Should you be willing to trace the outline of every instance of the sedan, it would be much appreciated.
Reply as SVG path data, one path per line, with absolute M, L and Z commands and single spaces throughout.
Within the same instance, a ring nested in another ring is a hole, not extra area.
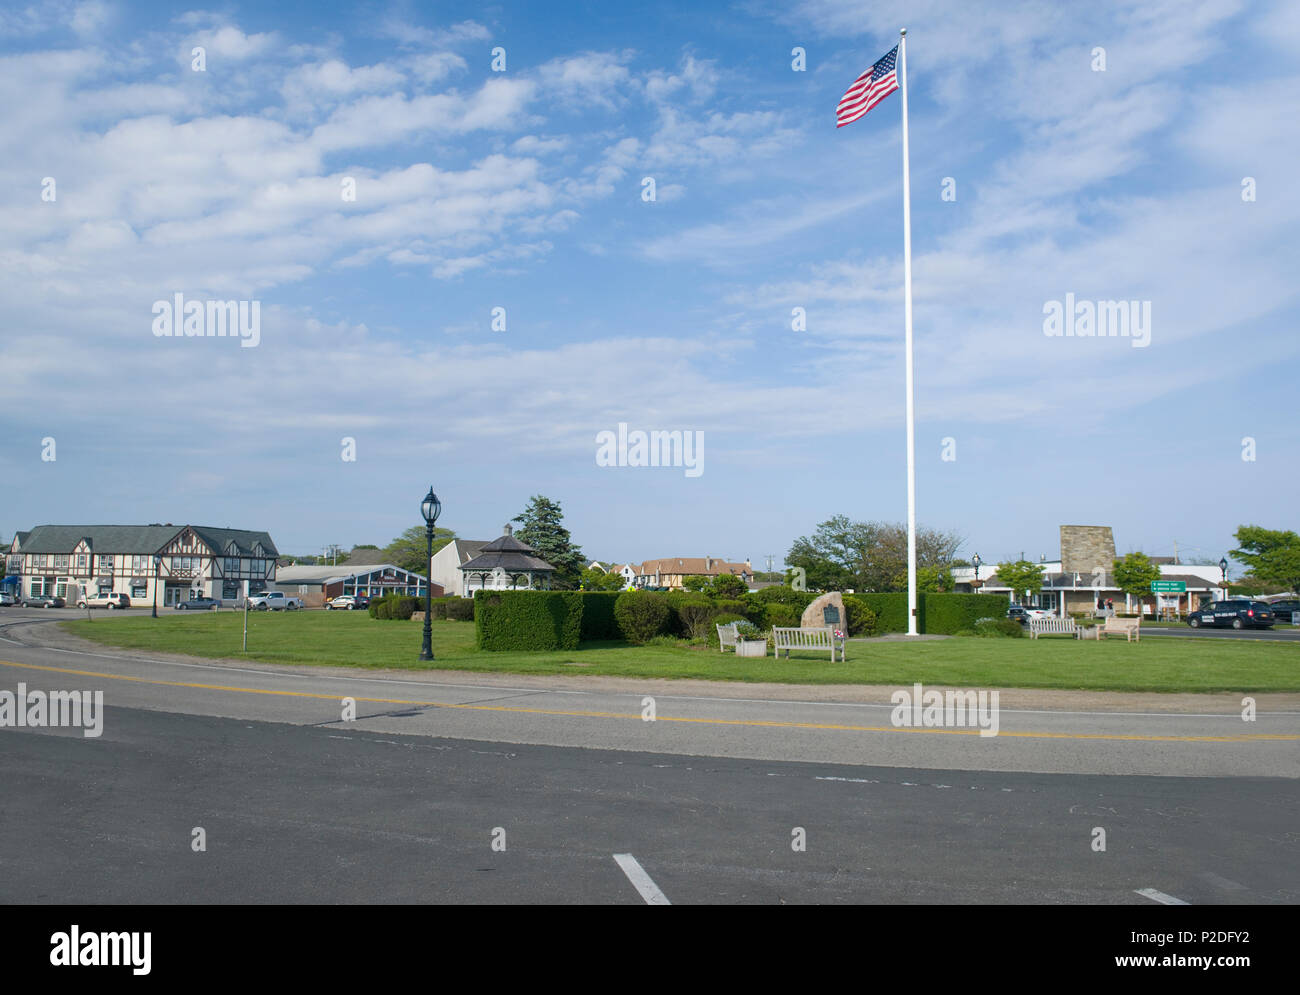
M 199 597 L 182 602 L 177 602 L 173 607 L 177 610 L 214 610 L 223 607 L 223 603 L 221 600 L 208 597 Z
M 64 598 L 55 596 L 32 596 L 22 600 L 22 606 L 30 608 L 64 608 L 66 603 Z
M 12 607 L 20 605 L 20 600 L 14 595 L 7 593 L 0 593 L 0 607 Z

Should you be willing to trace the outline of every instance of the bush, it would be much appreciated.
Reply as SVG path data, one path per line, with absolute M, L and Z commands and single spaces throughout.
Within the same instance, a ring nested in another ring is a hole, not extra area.
M 849 636 L 872 636 L 876 634 L 877 628 L 877 618 L 876 613 L 852 596 L 848 596 L 844 598 Z
M 747 585 L 739 577 L 729 574 L 718 574 L 709 586 L 710 592 L 719 599 L 738 599 L 747 593 Z
M 535 651 L 578 648 L 584 606 L 583 595 L 575 591 L 481 591 L 474 594 L 473 609 L 476 631 L 476 643 L 479 649 L 491 651 L 516 650 Z
M 802 612 L 793 605 L 779 602 L 774 602 L 766 605 L 764 615 L 763 624 L 768 629 L 775 627 L 799 627 Z
M 716 610 L 734 613 L 747 616 L 747 604 L 741 600 L 718 599 L 715 603 Z
M 410 620 L 420 599 L 413 597 L 398 596 L 390 598 L 390 618 L 397 620 Z
M 446 599 L 445 612 L 445 619 L 459 621 L 472 621 L 476 618 L 475 609 L 475 599 L 466 597 L 454 597 Z
M 391 602 L 387 599 L 381 599 L 371 602 L 369 611 L 373 618 L 384 620 L 388 620 L 392 618 L 391 609 Z
M 711 621 L 717 610 L 710 598 L 690 596 L 674 598 L 670 595 L 670 606 L 674 613 L 674 620 L 677 633 L 684 638 L 696 639 L 705 638 Z
M 996 618 L 1005 617 L 1007 602 L 1006 596 L 993 594 L 929 593 L 923 595 L 923 633 L 951 634 L 964 629 L 973 629 L 977 619 L 984 616 Z
M 780 585 L 776 585 L 758 590 L 752 596 L 765 604 L 778 603 L 793 605 L 801 612 L 816 598 L 816 594 L 804 591 L 797 591 L 788 586 Z
M 668 634 L 672 613 L 665 595 L 653 592 L 639 591 L 629 591 L 619 595 L 615 603 L 614 613 L 620 632 L 627 641 L 639 645 L 658 635 Z
M 737 623 L 736 629 L 738 637 L 748 639 L 754 639 L 759 638 L 762 634 L 758 627 L 748 621 L 741 621 Z
M 982 619 L 974 624 L 974 634 L 983 637 L 1010 637 L 1014 638 L 1023 637 L 1024 630 L 1020 623 L 1011 619 L 1002 618 L 1000 619 Z
M 908 601 L 906 592 L 890 592 L 886 593 L 863 593 L 845 596 L 846 611 L 851 598 L 870 611 L 875 615 L 873 634 L 881 634 L 908 631 Z M 918 631 L 924 632 L 924 596 L 918 593 Z
M 600 641 L 617 640 L 621 637 L 614 611 L 615 603 L 620 595 L 619 591 L 588 591 L 582 593 L 583 607 L 580 637 L 581 641 Z

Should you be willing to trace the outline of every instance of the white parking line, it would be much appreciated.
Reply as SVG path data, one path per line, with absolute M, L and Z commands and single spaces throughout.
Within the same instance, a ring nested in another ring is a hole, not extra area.
M 1189 905 L 1190 903 L 1181 900 L 1152 888 L 1134 890 L 1140 895 L 1158 903 L 1166 905 Z
M 648 905 L 670 905 L 671 903 L 653 881 L 635 858 L 630 854 L 614 854 L 613 857 L 633 885 Z

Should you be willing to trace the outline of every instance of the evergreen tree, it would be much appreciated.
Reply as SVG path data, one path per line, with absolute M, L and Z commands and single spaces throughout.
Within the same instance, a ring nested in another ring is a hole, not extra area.
M 521 524 L 516 531 L 517 538 L 538 550 L 536 554 L 556 568 L 553 586 L 562 589 L 577 589 L 586 562 L 580 547 L 573 544 L 570 532 L 563 525 L 563 513 L 559 503 L 540 495 L 534 495 L 523 512 L 512 520 Z

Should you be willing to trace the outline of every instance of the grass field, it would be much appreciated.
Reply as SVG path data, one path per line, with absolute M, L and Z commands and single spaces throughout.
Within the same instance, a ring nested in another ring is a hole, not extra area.
M 1066 638 L 1014 639 L 961 638 L 919 642 L 850 643 L 848 662 L 831 664 L 827 654 L 797 654 L 790 660 L 740 658 L 711 649 L 681 645 L 634 647 L 619 643 L 586 644 L 576 651 L 487 653 L 475 649 L 473 622 L 433 622 L 434 664 L 420 663 L 421 623 L 373 620 L 365 613 L 333 612 L 257 613 L 249 615 L 249 653 L 240 653 L 243 613 L 219 612 L 150 619 L 146 617 L 61 623 L 65 631 L 110 646 L 215 658 L 230 658 L 277 663 L 388 669 L 434 669 L 527 674 L 582 674 L 808 684 L 946 684 L 967 687 L 1010 687 L 1137 691 L 1300 691 L 1300 646 L 1264 642 L 1164 638 L 1132 643 L 1116 640 L 1093 642 Z

